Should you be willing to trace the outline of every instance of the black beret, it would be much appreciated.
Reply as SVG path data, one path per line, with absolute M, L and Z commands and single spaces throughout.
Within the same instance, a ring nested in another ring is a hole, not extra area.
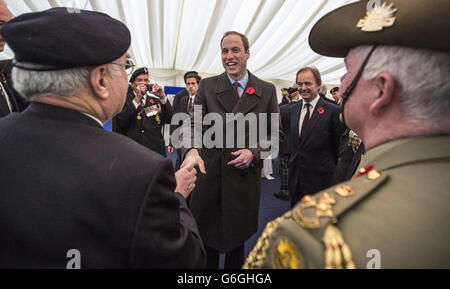
M 130 83 L 132 83 L 135 79 L 138 76 L 144 74 L 148 75 L 148 69 L 145 67 L 143 67 L 135 70 L 130 78 Z
M 335 87 L 331 89 L 330 92 L 331 93 L 336 92 L 334 91 L 339 91 L 339 87 Z
M 334 57 L 345 57 L 351 48 L 363 45 L 386 45 L 401 46 L 441 51 L 450 51 L 450 42 L 448 38 L 450 34 L 450 19 L 448 15 L 450 4 L 450 0 L 435 0 L 431 1 L 417 0 L 390 0 L 373 10 L 369 12 L 371 1 L 361 1 L 340 7 L 323 16 L 313 27 L 309 36 L 310 47 L 319 54 Z
M 131 37 L 129 29 L 121 22 L 103 13 L 84 10 L 75 10 L 71 8 L 59 7 L 38 12 L 23 14 L 6 23 L 2 28 L 1 33 L 3 37 L 15 54 L 15 66 L 26 70 L 56 70 L 87 66 L 95 66 L 108 63 L 119 58 L 125 54 L 131 43 Z

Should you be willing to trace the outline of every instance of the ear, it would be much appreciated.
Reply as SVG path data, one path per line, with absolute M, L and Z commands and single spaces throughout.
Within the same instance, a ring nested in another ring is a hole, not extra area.
M 96 96 L 102 99 L 105 99 L 109 97 L 108 80 L 106 77 L 109 73 L 107 67 L 103 65 L 96 67 L 91 71 L 90 78 L 90 84 L 93 91 Z
M 386 107 L 390 106 L 394 102 L 395 90 L 395 80 L 390 74 L 386 73 L 382 73 L 377 76 L 373 82 L 372 90 L 371 95 L 371 103 L 369 108 L 370 112 L 375 115 L 379 115 Z

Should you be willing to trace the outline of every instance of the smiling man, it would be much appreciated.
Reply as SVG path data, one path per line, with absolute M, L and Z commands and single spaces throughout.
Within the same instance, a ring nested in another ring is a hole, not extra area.
M 249 43 L 245 36 L 235 31 L 226 32 L 221 41 L 221 57 L 225 73 L 218 76 L 202 79 L 193 105 L 200 106 L 203 117 L 208 113 L 215 113 L 222 117 L 224 125 L 223 130 L 225 135 L 226 114 L 232 113 L 245 115 L 254 114 L 258 120 L 257 127 L 247 127 L 245 131 L 234 130 L 232 137 L 236 145 L 237 135 L 245 136 L 246 142 L 243 148 L 235 146 L 227 147 L 225 143 L 211 148 L 186 148 L 182 151 L 185 156 L 182 167 L 190 163 L 198 165 L 202 174 L 199 174 L 195 190 L 191 196 L 190 207 L 198 223 L 201 236 L 207 249 L 207 268 L 219 268 L 219 252 L 226 253 L 225 262 L 225 268 L 238 268 L 242 266 L 244 258 L 244 243 L 257 229 L 258 223 L 261 165 L 259 144 L 254 148 L 250 148 L 249 139 L 250 130 L 257 131 L 260 124 L 258 114 L 279 113 L 275 87 L 271 84 L 259 79 L 247 70 L 247 62 L 250 56 Z M 270 117 L 267 117 L 266 127 L 270 127 Z M 203 126 L 204 131 L 209 127 Z
M 345 129 L 339 119 L 340 110 L 338 106 L 325 100 L 319 96 L 319 91 L 322 82 L 320 74 L 317 69 L 310 67 L 304 67 L 297 72 L 296 79 L 300 95 L 302 99 L 291 107 L 290 121 L 292 149 L 289 166 L 289 187 L 291 206 L 292 208 L 304 195 L 311 195 L 331 185 L 332 178 L 338 158 L 339 152 L 339 143 L 340 137 Z

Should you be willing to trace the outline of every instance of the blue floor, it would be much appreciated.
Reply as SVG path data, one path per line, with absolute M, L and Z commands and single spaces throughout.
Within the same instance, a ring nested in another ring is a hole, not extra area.
M 290 207 L 289 201 L 283 201 L 278 199 L 273 196 L 274 193 L 278 192 L 280 188 L 280 184 L 279 167 L 278 159 L 273 160 L 273 172 L 272 176 L 276 179 L 270 180 L 263 178 L 261 180 L 261 195 L 260 202 L 259 219 L 258 230 L 245 244 L 245 256 L 247 257 L 250 251 L 252 250 L 265 227 L 268 222 L 284 214 Z M 175 152 L 172 156 L 168 155 L 169 159 L 175 164 L 176 158 Z M 223 268 L 223 258 L 221 258 L 221 265 Z

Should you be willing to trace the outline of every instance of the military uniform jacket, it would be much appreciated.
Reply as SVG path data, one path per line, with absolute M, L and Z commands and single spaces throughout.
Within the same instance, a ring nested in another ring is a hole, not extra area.
M 247 260 L 245 267 L 252 268 L 329 268 L 340 267 L 373 268 L 374 256 L 378 256 L 379 268 L 450 268 L 450 230 L 447 224 L 450 214 L 450 180 L 447 175 L 450 170 L 450 135 L 430 137 L 416 137 L 395 140 L 378 146 L 368 151 L 361 165 L 362 169 L 352 180 L 319 193 L 314 198 L 317 205 L 312 205 L 312 199 L 305 199 L 282 217 L 269 223 L 265 231 Z M 335 197 L 335 203 L 328 206 L 319 205 L 325 193 Z M 326 210 L 331 211 L 332 215 L 320 217 Z
M 249 168 L 242 170 L 226 164 L 236 158 L 230 153 L 241 148 L 227 148 L 224 143 L 222 148 L 209 148 L 203 147 L 200 151 L 201 156 L 205 163 L 207 175 L 197 174 L 196 188 L 191 195 L 190 207 L 197 221 L 203 241 L 208 246 L 222 252 L 226 252 L 242 244 L 253 234 L 257 231 L 261 177 L 261 171 L 260 148 L 250 148 L 254 154 L 253 164 Z M 272 84 L 262 81 L 249 72 L 248 84 L 238 102 L 231 84 L 226 73 L 210 78 L 202 79 L 194 101 L 194 106 L 201 105 L 203 118 L 207 113 L 216 113 L 221 115 L 223 120 L 225 140 L 226 113 L 241 113 L 245 115 L 252 113 L 256 114 L 257 118 L 259 113 L 279 113 L 275 88 Z M 248 149 L 248 126 L 245 131 L 246 145 Z M 187 151 L 185 147 L 182 151 L 183 157 Z M 236 140 L 236 128 L 235 131 L 234 140 Z M 191 118 L 195 112 L 191 111 Z M 267 118 L 269 123 L 271 118 Z M 204 130 L 209 128 L 204 126 Z
M 174 191 L 176 183 L 171 162 L 122 135 L 106 131 L 94 120 L 78 112 L 63 108 L 39 103 L 32 103 L 23 113 L 10 115 L 0 120 L 0 182 L 2 186 L 0 194 L 0 268 L 65 268 L 70 259 L 66 255 L 70 249 L 78 249 L 82 268 L 202 268 L 205 260 L 204 249 L 194 220 L 183 197 Z
M 129 89 L 126 101 L 122 112 L 116 116 L 116 123 L 117 131 L 131 138 L 140 144 L 166 157 L 164 139 L 162 133 L 162 128 L 164 124 L 169 124 L 172 116 L 172 108 L 168 99 L 164 105 L 158 97 L 147 95 L 146 98 L 145 106 L 139 105 L 137 109 L 132 102 L 135 96 L 133 91 Z

